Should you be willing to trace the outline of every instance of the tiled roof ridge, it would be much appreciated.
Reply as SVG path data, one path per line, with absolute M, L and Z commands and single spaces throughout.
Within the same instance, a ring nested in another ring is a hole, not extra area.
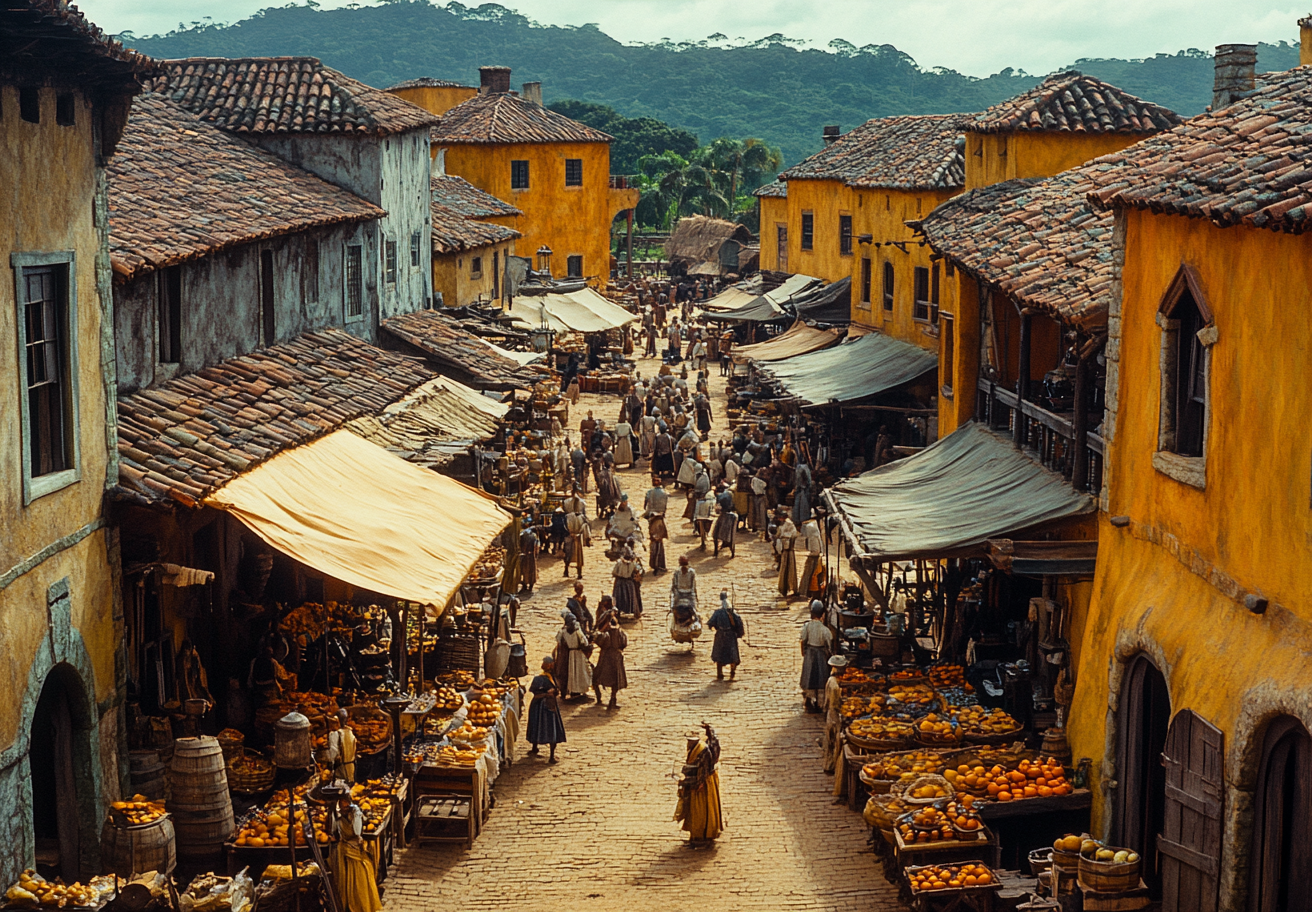
M 1151 134 L 1178 124 L 1184 119 L 1169 109 L 1131 94 L 1110 83 L 1074 70 L 1049 75 L 1030 89 L 990 107 L 976 116 L 969 128 L 971 132 L 990 133 L 1019 131 Z
M 163 94 L 147 92 L 134 99 L 127 128 L 108 169 L 111 262 L 116 279 L 129 280 L 150 272 L 260 240 L 336 224 L 377 219 L 386 215 L 383 209 L 203 120 Z
M 441 88 L 466 88 L 471 89 L 475 87 L 460 82 L 429 77 L 419 77 L 403 81 L 389 87 L 384 91 L 391 92 L 404 89 L 432 87 Z
M 93 53 L 126 65 L 135 73 L 146 75 L 152 74 L 157 69 L 157 63 L 153 58 L 125 46 L 104 31 L 87 17 L 76 5 L 65 0 L 11 0 L 5 7 L 5 12 L 11 14 L 34 13 L 43 17 L 53 19 L 70 27 L 88 44 L 93 46 Z
M 614 137 L 525 99 L 513 92 L 478 94 L 448 110 L 431 132 L 432 141 L 451 144 L 511 144 L 544 142 L 612 142 Z
M 852 187 L 901 190 L 956 189 L 964 186 L 965 165 L 961 138 L 973 114 L 950 113 L 945 114 L 897 115 L 871 119 L 856 127 L 820 151 L 782 172 L 780 178 L 784 180 L 838 180 Z
M 512 228 L 484 221 L 433 201 L 430 206 L 432 223 L 432 247 L 435 252 L 443 254 L 484 247 L 523 237 L 522 233 Z
M 455 318 L 439 309 L 427 309 L 390 317 L 381 322 L 381 327 L 394 337 L 419 349 L 440 365 L 441 371 L 454 370 L 468 376 L 467 384 L 473 387 L 500 390 L 531 388 L 541 376 L 541 370 L 524 367 L 491 348 L 477 336 L 462 328 Z
M 288 342 L 251 352 L 118 398 L 119 497 L 137 502 L 196 506 L 209 494 L 280 452 L 322 437 L 354 418 L 377 413 L 436 375 L 417 359 L 381 349 L 335 328 L 305 333 Z

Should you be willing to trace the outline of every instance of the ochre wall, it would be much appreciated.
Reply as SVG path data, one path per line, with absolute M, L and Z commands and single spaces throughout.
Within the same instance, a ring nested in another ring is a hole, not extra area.
M 462 306 L 473 302 L 481 296 L 490 301 L 493 291 L 494 253 L 498 254 L 497 261 L 500 270 L 504 271 L 506 257 L 515 252 L 514 240 L 450 254 L 433 253 L 433 282 L 435 291 L 441 291 L 446 306 Z M 473 277 L 471 270 L 473 257 L 482 257 L 482 271 L 479 277 Z M 499 286 L 504 295 L 504 282 Z
M 623 205 L 627 192 L 609 190 L 609 146 L 605 143 L 544 143 L 515 145 L 468 144 L 446 146 L 445 172 L 463 177 L 478 188 L 520 209 L 524 215 L 505 221 L 524 235 L 516 243 L 518 254 L 536 260 L 536 251 L 544 245 L 552 249 L 552 274 L 558 278 L 565 276 L 568 255 L 583 255 L 583 275 L 602 285 L 609 276 L 610 227 L 617 205 Z M 511 190 L 511 160 L 529 160 L 529 189 Z M 583 184 L 579 187 L 565 187 L 565 160 L 573 157 L 583 160 Z
M 790 180 L 788 184 L 787 211 L 788 237 L 788 272 L 813 276 L 831 283 L 852 274 L 852 262 L 857 258 L 855 197 L 852 190 L 838 180 Z M 853 254 L 841 255 L 839 245 L 839 218 L 841 214 L 852 214 L 854 227 Z M 802 250 L 802 214 L 805 210 L 813 213 L 813 245 L 811 250 Z
M 788 225 L 788 198 L 763 197 L 758 199 L 760 204 L 759 234 L 760 238 L 760 270 L 787 271 L 778 261 L 777 225 L 781 223 Z M 791 224 L 788 229 L 790 238 L 793 229 Z
M 1306 382 L 1312 327 L 1304 312 L 1305 289 L 1312 283 L 1312 239 L 1247 228 L 1220 229 L 1203 220 L 1125 212 L 1127 243 L 1120 339 L 1109 342 L 1109 354 L 1119 353 L 1116 424 L 1109 461 L 1109 513 L 1129 517 L 1129 527 L 1102 526 L 1096 584 L 1085 639 L 1070 730 L 1075 756 L 1113 757 L 1118 671 L 1138 652 L 1147 652 L 1167 679 L 1173 713 L 1189 708 L 1226 733 L 1227 823 L 1222 899 L 1241 906 L 1244 874 L 1245 789 L 1251 789 L 1263 725 L 1277 711 L 1290 712 L 1312 726 L 1312 598 L 1307 587 L 1312 575 L 1312 388 Z M 1152 463 L 1158 440 L 1161 330 L 1154 320 L 1162 296 L 1183 261 L 1194 267 L 1215 319 L 1217 340 L 1210 350 L 1209 411 L 1205 445 L 1206 487 L 1201 491 L 1158 471 Z M 1261 616 L 1248 612 L 1241 601 L 1247 591 L 1260 592 L 1271 604 Z M 1095 824 L 1100 830 L 1111 823 L 1105 796 L 1096 789 Z M 1104 780 L 1118 775 L 1111 765 L 1103 767 Z
M 441 115 L 457 105 L 478 95 L 478 89 L 474 87 L 459 86 L 453 87 L 434 87 L 418 87 L 387 90 L 392 94 L 437 115 Z
M 973 189 L 1016 178 L 1050 177 L 1103 155 L 1118 151 L 1144 138 L 1149 134 L 1093 134 L 1062 132 L 1016 132 L 994 134 L 966 133 L 966 190 Z
M 974 417 L 975 410 L 977 381 L 979 370 L 979 304 L 978 284 L 975 279 L 963 270 L 955 268 L 953 277 L 944 281 L 952 286 L 955 302 L 953 317 L 953 364 L 950 372 L 944 369 L 943 362 L 946 353 L 940 348 L 940 382 L 952 388 L 951 398 L 940 391 L 938 407 L 940 437 L 945 436 Z M 940 341 L 941 345 L 946 345 L 945 335 Z

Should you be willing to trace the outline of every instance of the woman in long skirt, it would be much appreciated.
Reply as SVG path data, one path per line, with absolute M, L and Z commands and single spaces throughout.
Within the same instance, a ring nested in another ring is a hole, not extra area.
M 714 549 L 713 554 L 717 557 L 721 548 L 727 548 L 732 558 L 736 556 L 735 545 L 735 532 L 738 521 L 737 513 L 732 510 L 727 510 L 721 507 L 720 512 L 715 522 L 713 533 Z
M 612 573 L 614 580 L 612 596 L 617 610 L 620 614 L 628 614 L 634 617 L 641 617 L 643 610 L 641 594 L 641 585 L 643 569 L 641 562 L 630 549 L 626 548 L 619 559 L 613 564 Z
M 617 696 L 618 690 L 627 688 L 627 678 L 623 652 L 627 645 L 627 636 L 618 623 L 618 617 L 611 608 L 598 621 L 597 633 L 593 635 L 593 644 L 600 649 L 593 678 L 593 684 L 597 705 L 602 704 L 601 688 L 606 687 L 612 689 L 607 709 L 618 709 Z
M 654 414 L 648 414 L 641 419 L 640 426 L 640 457 L 650 459 L 656 435 L 657 420 Z
M 557 700 L 558 690 L 552 675 L 553 659 L 548 655 L 542 662 L 542 673 L 533 678 L 528 691 L 534 696 L 530 704 L 526 734 L 532 747 L 528 754 L 535 757 L 539 752 L 538 744 L 548 744 L 550 748 L 549 763 L 556 763 L 556 745 L 567 740 Z
M 561 612 L 563 627 L 557 634 L 554 666 L 559 672 L 559 689 L 566 699 L 579 695 L 585 696 L 592 687 L 591 668 L 588 662 L 589 641 L 587 635 L 580 629 L 575 614 L 567 609 Z
M 795 544 L 799 533 L 784 508 L 780 508 L 778 515 L 779 523 L 775 541 L 776 551 L 779 557 L 778 591 L 780 596 L 787 597 L 797 592 L 797 573 Z
M 626 421 L 621 421 L 615 426 L 616 442 L 614 452 L 614 458 L 616 466 L 632 466 L 635 461 L 632 443 L 632 426 Z
M 803 667 L 799 684 L 804 694 L 804 705 L 807 712 L 819 712 L 819 702 L 825 688 L 829 674 L 828 660 L 833 647 L 833 634 L 823 622 L 825 610 L 822 601 L 816 600 L 810 604 L 810 619 L 802 626 L 799 638 L 803 659 Z

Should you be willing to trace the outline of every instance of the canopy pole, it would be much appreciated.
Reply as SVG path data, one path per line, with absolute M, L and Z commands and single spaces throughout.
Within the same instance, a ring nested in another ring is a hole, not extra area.
M 627 279 L 633 280 L 633 242 L 634 210 L 630 209 L 626 211 L 627 230 L 626 245 L 626 257 Z
M 1088 457 L 1089 391 L 1092 358 L 1081 357 L 1077 361 L 1074 389 L 1074 411 L 1072 427 L 1072 443 L 1074 450 L 1072 464 L 1072 484 L 1077 491 L 1088 491 Z
M 1014 442 L 1017 448 L 1022 447 L 1026 439 L 1027 420 L 1024 414 L 1023 405 L 1027 398 L 1031 371 L 1031 314 L 1027 308 L 1021 312 L 1019 347 L 1019 361 L 1017 383 L 1017 405 L 1014 417 Z

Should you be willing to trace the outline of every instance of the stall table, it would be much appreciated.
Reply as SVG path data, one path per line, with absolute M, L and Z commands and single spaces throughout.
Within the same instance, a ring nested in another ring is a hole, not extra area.
M 1092 800 L 1089 789 L 1076 789 L 1070 795 L 1030 798 L 1008 802 L 984 801 L 975 805 L 981 817 L 997 834 L 1004 849 L 1002 863 L 1011 868 L 1023 868 L 1030 850 L 1051 845 L 1058 836 L 1087 831 Z

